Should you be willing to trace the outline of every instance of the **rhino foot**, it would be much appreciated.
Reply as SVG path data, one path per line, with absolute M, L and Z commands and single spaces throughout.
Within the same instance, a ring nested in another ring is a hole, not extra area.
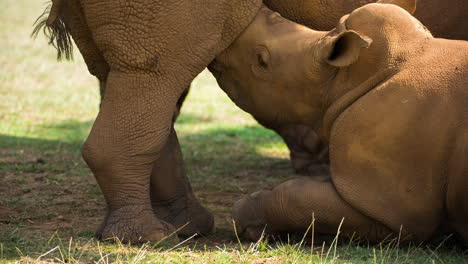
M 158 217 L 170 223 L 178 230 L 177 235 L 184 237 L 191 236 L 195 234 L 204 235 L 213 234 L 215 227 L 213 214 L 200 204 L 195 197 L 187 197 L 187 195 L 183 195 L 169 200 L 163 201 L 153 202 L 152 205 L 155 212 Z
M 158 219 L 151 208 L 145 208 L 141 206 L 126 206 L 109 212 L 108 214 L 99 228 L 96 233 L 97 238 L 103 240 L 118 240 L 124 243 L 133 243 L 156 242 L 163 240 L 173 241 L 177 241 L 176 237 L 174 236 L 175 228 L 166 222 Z
M 266 219 L 262 205 L 262 197 L 271 191 L 261 191 L 250 194 L 236 202 L 233 207 L 232 214 L 233 218 L 235 222 L 236 230 L 239 236 L 249 240 L 256 241 L 260 239 L 265 232 L 267 232 L 267 228 L 268 228 Z

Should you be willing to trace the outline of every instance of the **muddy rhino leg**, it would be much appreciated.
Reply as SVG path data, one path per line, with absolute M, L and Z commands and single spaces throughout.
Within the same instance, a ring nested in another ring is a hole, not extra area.
M 208 234 L 212 232 L 214 228 L 214 218 L 212 214 L 199 203 L 194 194 L 185 173 L 182 154 L 175 130 L 172 128 L 167 142 L 158 161 L 154 164 L 151 177 L 151 197 L 153 208 L 159 218 L 164 220 L 174 225 L 177 229 L 181 228 L 178 234 L 184 236 L 189 236 L 196 233 L 201 234 Z
M 107 81 L 105 96 L 98 115 L 91 132 L 83 147 L 83 157 L 93 172 L 104 195 L 108 206 L 108 213 L 98 231 L 98 237 L 102 239 L 117 238 L 125 242 L 158 241 L 175 231 L 173 226 L 159 219 L 154 212 L 151 205 L 150 192 L 150 180 L 153 164 L 158 160 L 170 134 L 175 104 L 182 90 L 178 91 L 169 83 L 151 73 L 141 72 L 117 72 L 110 72 Z
M 258 240 L 264 229 L 267 234 L 275 234 L 283 232 L 306 231 L 312 221 L 312 215 L 315 219 L 314 228 L 316 234 L 336 234 L 342 220 L 341 234 L 350 237 L 354 235 L 365 238 L 371 241 L 380 241 L 391 235 L 392 231 L 383 225 L 357 211 L 340 198 L 329 178 L 322 181 L 306 178 L 301 178 L 288 181 L 278 186 L 271 191 L 263 191 L 252 194 L 235 203 L 233 210 L 233 217 L 236 223 L 237 231 L 247 239 Z

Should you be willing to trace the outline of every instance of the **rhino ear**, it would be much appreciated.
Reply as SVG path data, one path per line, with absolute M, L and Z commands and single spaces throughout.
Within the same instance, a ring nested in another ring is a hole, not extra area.
M 329 64 L 336 67 L 345 67 L 350 65 L 354 63 L 359 58 L 362 48 L 368 48 L 372 41 L 370 38 L 364 37 L 358 33 L 354 31 L 349 30 L 329 39 L 325 45 L 324 53 L 325 57 L 325 61 Z
M 413 15 L 416 10 L 417 2 L 417 0 L 380 0 L 376 3 L 387 4 L 393 4 L 398 6 L 404 9 L 412 15 Z

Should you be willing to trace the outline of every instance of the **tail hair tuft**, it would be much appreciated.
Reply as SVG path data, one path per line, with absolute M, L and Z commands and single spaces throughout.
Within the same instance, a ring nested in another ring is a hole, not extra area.
M 48 40 L 48 44 L 53 46 L 57 51 L 57 59 L 60 60 L 64 57 L 67 60 L 73 60 L 73 45 L 71 37 L 69 32 L 64 22 L 60 18 L 59 16 L 52 21 L 48 22 L 48 18 L 52 5 L 49 5 L 34 23 L 34 28 L 30 36 L 36 39 L 41 29 Z

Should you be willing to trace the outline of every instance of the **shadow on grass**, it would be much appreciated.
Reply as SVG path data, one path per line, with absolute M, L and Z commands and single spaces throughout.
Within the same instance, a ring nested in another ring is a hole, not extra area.
M 93 121 L 66 120 L 62 122 L 43 124 L 34 128 L 34 138 L 0 134 L 0 179 L 4 180 L 0 190 L 4 196 L 0 198 L 0 244 L 4 247 L 2 255 L 15 260 L 22 255 L 38 257 L 37 252 L 44 253 L 52 248 L 47 240 L 50 236 L 50 230 L 42 229 L 41 225 L 57 221 L 57 229 L 62 222 L 54 218 L 57 214 L 74 223 L 59 232 L 63 235 L 79 239 L 83 228 L 83 223 L 78 224 L 72 221 L 75 215 L 86 214 L 88 218 L 101 218 L 101 205 L 98 201 L 93 205 L 93 200 L 101 201 L 102 197 L 89 171 L 81 160 L 80 153 L 81 145 L 86 138 Z M 284 146 L 281 139 L 273 132 L 258 126 L 205 126 L 203 130 L 192 133 L 185 128 L 179 132 L 188 175 L 198 193 L 204 193 L 212 190 L 222 196 L 227 192 L 243 192 L 249 189 L 242 185 L 247 182 L 256 188 L 277 171 L 290 168 L 288 159 L 274 157 L 275 151 L 284 152 Z M 209 205 L 224 207 L 233 203 L 229 197 L 223 198 L 207 196 L 205 202 Z M 31 218 L 40 213 L 27 208 L 37 208 L 41 199 L 41 214 L 54 213 L 49 216 Z M 182 118 L 181 122 L 199 122 L 196 116 L 187 117 L 186 121 Z M 75 214 L 70 214 L 69 207 L 78 206 Z M 221 204 L 215 204 L 214 200 L 222 200 Z M 31 224 L 28 220 L 32 219 L 36 224 Z M 85 208 L 91 208 L 88 213 Z M 90 225 L 85 228 L 95 228 Z M 7 217 L 2 220 L 2 215 Z M 86 200 L 86 205 L 82 204 Z
M 274 132 L 258 125 L 248 126 L 227 126 L 221 125 L 217 126 L 207 126 L 203 130 L 193 133 L 185 128 L 179 134 L 181 145 L 188 174 L 192 181 L 202 183 L 212 180 L 214 176 L 228 181 L 233 174 L 238 178 L 242 178 L 242 174 L 250 179 L 261 179 L 275 174 L 275 170 L 285 171 L 290 169 L 289 161 L 284 158 L 287 150 L 281 138 Z M 93 121 L 65 120 L 58 123 L 45 123 L 34 127 L 34 138 L 0 134 L 0 170 L 10 170 L 14 169 L 17 173 L 28 172 L 37 167 L 45 167 L 38 165 L 30 166 L 36 159 L 40 164 L 42 159 L 53 162 L 62 160 L 66 156 L 68 160 L 81 160 L 81 147 L 91 128 Z M 178 123 L 195 122 L 202 119 L 194 115 L 185 115 L 180 116 Z M 55 162 L 59 167 L 61 162 Z M 32 154 L 27 157 L 27 153 Z
M 277 156 L 283 156 L 286 148 L 281 138 L 275 132 L 256 125 L 254 126 L 219 127 L 198 133 L 190 134 L 180 137 L 181 145 L 184 155 L 188 167 L 203 164 L 211 169 L 215 172 L 231 173 L 235 171 L 250 169 L 263 170 L 268 171 L 289 166 L 289 161 Z
M 28 137 L 0 134 L 0 150 L 5 149 L 15 149 L 19 150 L 24 149 L 51 152 L 58 152 L 63 150 L 70 151 L 79 151 L 80 147 L 86 138 L 94 121 L 65 120 L 58 123 L 47 123 L 36 126 L 31 134 L 34 134 L 34 137 Z
M 213 169 L 232 170 L 239 166 L 243 168 L 251 166 L 262 168 L 262 164 L 270 164 L 259 161 L 264 160 L 284 160 L 262 154 L 261 149 L 280 151 L 286 147 L 280 137 L 274 132 L 257 125 L 253 126 L 241 126 L 217 127 L 196 133 L 181 133 L 179 137 L 186 162 L 193 164 L 202 164 Z M 50 155 L 64 151 L 78 154 L 91 128 L 93 121 L 64 120 L 58 123 L 47 123 L 38 126 L 34 132 L 35 137 L 26 137 L 0 134 L 0 151 L 5 150 L 9 152 L 28 150 L 40 152 Z M 184 114 L 176 121 L 181 124 L 202 122 L 206 120 L 197 116 Z

